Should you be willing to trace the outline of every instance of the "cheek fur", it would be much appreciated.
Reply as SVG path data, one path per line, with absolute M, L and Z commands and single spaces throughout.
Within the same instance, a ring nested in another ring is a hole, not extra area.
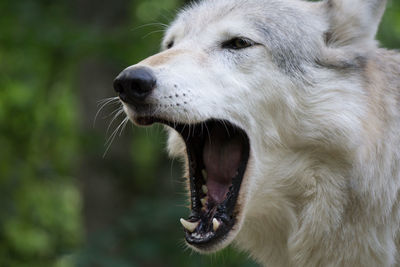
M 186 154 L 186 147 L 183 140 L 182 139 L 179 134 L 178 134 L 173 130 L 168 128 L 167 130 L 168 134 L 168 141 L 167 148 L 168 152 L 171 157 L 184 157 Z

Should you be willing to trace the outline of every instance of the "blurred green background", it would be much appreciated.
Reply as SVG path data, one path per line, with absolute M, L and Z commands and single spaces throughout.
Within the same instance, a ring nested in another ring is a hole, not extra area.
M 257 266 L 242 255 L 230 248 L 214 256 L 200 256 L 185 249 L 179 218 L 189 213 L 183 204 L 186 200 L 179 162 L 168 160 L 163 150 L 165 138 L 162 128 L 138 129 L 129 125 L 115 140 L 104 157 L 107 139 L 122 120 L 122 115 L 112 122 L 112 113 L 120 106 L 109 104 L 100 112 L 96 124 L 94 120 L 100 100 L 114 96 L 112 85 L 114 77 L 124 68 L 158 51 L 164 26 L 160 23 L 169 23 L 180 6 L 184 5 L 184 0 L 125 0 L 103 1 L 81 0 L 0 0 L 0 266 L 54 266 L 59 267 L 82 266 L 172 266 Z M 379 33 L 379 39 L 384 47 L 400 48 L 400 0 L 390 2 Z

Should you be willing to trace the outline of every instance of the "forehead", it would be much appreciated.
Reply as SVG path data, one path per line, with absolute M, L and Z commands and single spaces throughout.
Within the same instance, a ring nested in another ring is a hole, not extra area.
M 166 32 L 166 37 L 170 37 L 171 35 L 180 36 L 198 36 L 207 31 L 209 32 L 213 30 L 218 31 L 237 31 L 248 26 L 251 22 L 245 14 L 250 14 L 255 12 L 260 13 L 251 4 L 252 0 L 248 1 L 238 0 L 206 0 L 194 3 L 182 10 Z
M 175 35 L 184 36 L 193 35 L 197 36 L 202 33 L 218 25 L 217 29 L 242 30 L 246 27 L 246 31 L 258 31 L 265 30 L 270 24 L 272 28 L 286 28 L 293 24 L 298 24 L 305 21 L 307 17 L 307 5 L 304 1 L 294 0 L 203 0 L 192 4 L 182 10 L 166 32 L 166 36 Z

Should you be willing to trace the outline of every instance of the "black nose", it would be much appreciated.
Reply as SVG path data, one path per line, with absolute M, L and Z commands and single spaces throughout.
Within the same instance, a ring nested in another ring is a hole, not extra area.
M 156 79 L 151 69 L 144 67 L 138 67 L 136 68 L 129 68 L 121 72 L 115 80 L 114 83 L 114 90 L 118 93 L 121 100 L 128 103 L 133 104 L 144 104 L 147 97 L 150 95 L 156 84 Z

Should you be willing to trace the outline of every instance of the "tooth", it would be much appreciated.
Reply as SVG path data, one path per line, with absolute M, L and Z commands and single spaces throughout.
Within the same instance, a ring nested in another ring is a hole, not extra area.
M 197 227 L 199 224 L 199 222 L 194 222 L 196 223 L 189 222 L 185 220 L 182 218 L 181 217 L 180 221 L 183 227 L 189 231 L 190 232 L 194 232 L 194 231 Z
M 203 193 L 206 194 L 208 193 L 208 189 L 206 185 L 203 185 L 202 188 Z
M 197 233 L 195 233 L 191 235 L 194 236 L 192 237 L 199 239 L 201 238 L 201 235 Z
M 206 197 L 205 197 L 200 200 L 203 207 L 204 206 L 205 206 L 207 202 L 208 198 Z
M 202 169 L 202 175 L 205 181 L 207 181 L 207 173 L 205 169 Z
M 222 224 L 215 218 L 214 217 L 212 222 L 213 224 L 213 228 L 214 232 L 216 232 L 220 226 Z

